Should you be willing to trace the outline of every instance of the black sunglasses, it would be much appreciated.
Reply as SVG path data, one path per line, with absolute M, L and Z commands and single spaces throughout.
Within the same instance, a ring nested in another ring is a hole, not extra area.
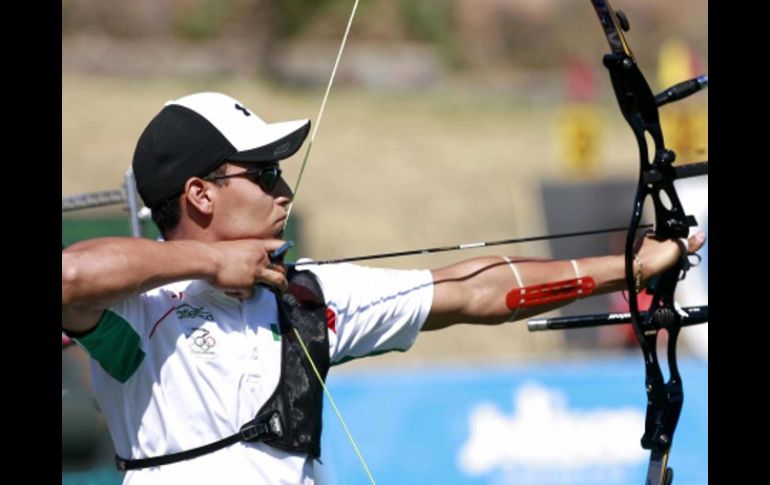
M 277 182 L 281 178 L 282 170 L 276 165 L 271 165 L 263 168 L 253 169 L 248 169 L 242 172 L 224 175 L 211 175 L 203 178 L 205 180 L 212 181 L 225 179 L 242 176 L 246 178 L 250 181 L 260 186 L 265 192 L 269 192 L 273 190 Z

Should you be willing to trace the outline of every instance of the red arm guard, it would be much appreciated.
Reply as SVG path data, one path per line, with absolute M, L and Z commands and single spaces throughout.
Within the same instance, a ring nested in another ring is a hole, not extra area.
M 568 300 L 576 299 L 590 295 L 594 290 L 596 285 L 592 277 L 582 277 L 581 278 L 571 279 L 531 286 L 527 287 L 515 288 L 509 291 L 506 296 L 506 305 L 511 310 L 515 310 L 521 307 L 529 307 Z

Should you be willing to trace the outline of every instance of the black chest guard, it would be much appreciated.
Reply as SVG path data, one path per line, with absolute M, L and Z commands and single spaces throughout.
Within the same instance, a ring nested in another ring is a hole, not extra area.
M 293 330 L 297 329 L 321 376 L 325 380 L 330 364 L 327 322 L 325 301 L 319 284 L 314 274 L 309 271 L 298 271 L 290 269 L 288 273 L 289 289 L 278 297 L 278 308 L 282 346 L 281 375 L 276 389 L 257 414 L 262 417 L 277 412 L 282 418 L 284 426 L 282 436 L 264 440 L 269 445 L 285 451 L 310 453 L 314 458 L 320 457 L 320 442 L 322 423 L 323 390 Z

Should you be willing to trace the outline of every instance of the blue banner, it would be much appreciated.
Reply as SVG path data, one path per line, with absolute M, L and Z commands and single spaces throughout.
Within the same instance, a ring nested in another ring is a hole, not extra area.
M 627 358 L 486 367 L 462 366 L 359 374 L 330 371 L 329 387 L 378 484 L 429 483 L 456 484 L 592 484 L 644 484 L 650 453 L 640 447 L 646 409 L 642 355 Z M 679 363 L 685 390 L 685 400 L 668 465 L 675 469 L 675 485 L 707 484 L 708 480 L 708 362 L 682 358 Z M 326 485 L 370 483 L 328 402 L 324 409 L 324 426 L 319 483 Z

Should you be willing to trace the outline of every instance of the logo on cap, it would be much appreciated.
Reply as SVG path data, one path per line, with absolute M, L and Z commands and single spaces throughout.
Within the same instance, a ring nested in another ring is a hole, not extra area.
M 286 152 L 290 149 L 291 145 L 291 142 L 286 142 L 274 148 L 273 155 L 275 156 L 279 156 Z
M 247 108 L 237 103 L 236 102 L 235 107 L 236 109 L 242 111 L 245 117 L 246 116 L 251 116 L 251 114 Z

